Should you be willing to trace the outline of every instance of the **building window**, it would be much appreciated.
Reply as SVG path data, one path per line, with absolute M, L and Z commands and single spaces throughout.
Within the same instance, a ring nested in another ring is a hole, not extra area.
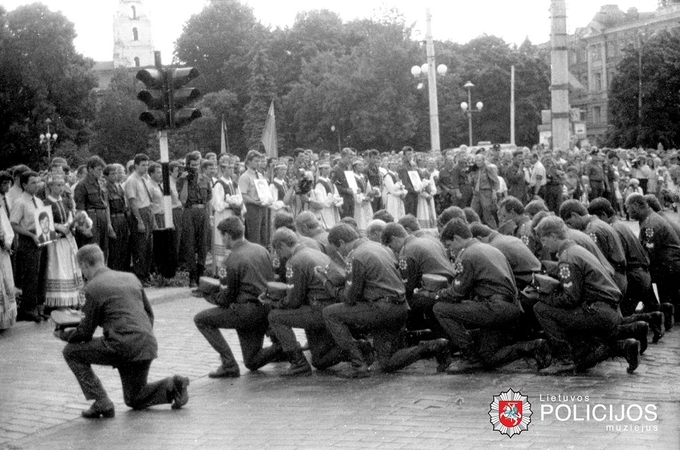
M 135 41 L 139 41 L 138 30 L 135 26 L 132 31 L 133 31 L 133 40 Z
M 598 124 L 601 123 L 601 107 L 599 106 L 594 106 L 593 109 L 593 115 L 592 119 L 594 124 Z
M 135 59 L 134 57 L 135 67 L 140 67 L 140 59 L 139 57 L 135 57 Z
M 602 53 L 601 46 L 600 44 L 596 44 L 592 46 L 591 47 L 591 60 L 594 61 L 600 61 L 602 58 Z
M 131 19 L 137 19 L 136 8 L 133 4 L 131 7 Z
M 602 89 L 602 73 L 598 72 L 597 71 L 594 75 L 594 90 L 597 91 L 601 91 Z

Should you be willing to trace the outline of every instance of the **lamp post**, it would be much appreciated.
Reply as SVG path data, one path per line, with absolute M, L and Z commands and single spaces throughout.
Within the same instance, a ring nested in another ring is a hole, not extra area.
M 52 143 L 56 142 L 58 135 L 55 133 L 52 134 L 50 131 L 50 125 L 52 122 L 50 118 L 45 119 L 45 123 L 47 127 L 47 133 L 39 135 L 40 144 L 46 144 L 47 148 L 48 156 L 48 160 L 51 160 L 51 147 Z
M 475 105 L 477 109 L 472 109 L 471 90 L 475 85 L 469 81 L 464 85 L 468 92 L 468 102 L 462 102 L 460 106 L 464 114 L 467 114 L 468 118 L 469 126 L 469 146 L 472 147 L 473 145 L 472 120 L 472 114 L 481 112 L 483 107 L 483 103 L 479 100 Z
M 340 153 L 342 150 L 341 141 L 339 128 L 336 128 L 335 125 L 332 125 L 331 127 L 331 131 L 334 132 L 335 132 L 337 131 L 338 147 Z
M 436 67 L 435 73 L 435 60 L 434 47 L 431 28 L 431 14 L 429 8 L 426 8 L 426 15 L 427 28 L 426 41 L 427 62 L 421 66 L 413 66 L 411 72 L 414 77 L 418 78 L 422 75 L 427 76 L 428 82 L 430 121 L 431 150 L 436 151 L 440 150 L 440 143 L 436 78 L 437 74 L 444 76 L 448 70 L 446 65 L 442 64 Z M 422 88 L 422 83 L 417 87 Z

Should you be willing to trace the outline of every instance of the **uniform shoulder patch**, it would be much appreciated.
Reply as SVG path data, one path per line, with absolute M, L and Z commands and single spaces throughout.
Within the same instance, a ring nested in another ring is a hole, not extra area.
M 408 266 L 407 260 L 404 258 L 400 258 L 399 261 L 399 270 L 403 272 L 407 270 Z
M 651 240 L 654 236 L 654 229 L 650 227 L 646 228 L 645 228 L 644 232 L 647 239 Z
M 464 269 L 463 265 L 460 261 L 456 261 L 453 265 L 453 270 L 455 275 L 459 275 L 463 273 Z
M 596 243 L 598 242 L 597 236 L 594 232 L 590 232 L 589 234 L 588 232 L 588 236 Z
M 527 246 L 529 246 L 530 240 L 528 235 L 525 234 L 520 237 L 521 241 Z
M 294 275 L 294 271 L 292 266 L 289 264 L 287 264 L 286 267 L 286 271 L 285 275 L 286 277 L 286 281 L 290 282 L 292 279 Z
M 280 260 L 278 257 L 274 257 L 272 260 L 272 265 L 274 269 L 278 269 L 280 266 Z
M 227 276 L 227 272 L 226 268 L 222 267 L 221 266 L 218 270 L 218 274 L 219 278 L 226 278 Z

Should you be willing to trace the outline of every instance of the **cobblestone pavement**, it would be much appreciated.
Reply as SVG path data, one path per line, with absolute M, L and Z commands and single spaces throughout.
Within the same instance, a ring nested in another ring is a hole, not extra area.
M 0 336 L 0 353 L 4 357 L 0 372 L 0 450 L 21 449 L 320 449 L 332 448 L 439 449 L 519 448 L 526 449 L 680 449 L 680 327 L 668 333 L 658 345 L 651 344 L 635 374 L 627 375 L 625 360 L 612 360 L 601 364 L 584 376 L 541 377 L 523 360 L 496 371 L 462 375 L 435 374 L 435 361 L 422 361 L 398 374 L 374 376 L 363 380 L 342 380 L 329 371 L 300 379 L 280 379 L 279 374 L 287 368 L 285 363 L 270 365 L 260 372 L 248 373 L 241 361 L 242 375 L 239 379 L 211 380 L 206 375 L 218 365 L 218 358 L 193 325 L 192 315 L 209 306 L 204 300 L 190 297 L 187 288 L 148 289 L 156 316 L 155 330 L 159 343 L 159 357 L 152 366 L 150 380 L 177 373 L 191 378 L 189 404 L 177 412 L 165 406 L 138 412 L 125 407 L 117 371 L 103 367 L 95 368 L 116 406 L 116 418 L 85 421 L 79 411 L 89 406 L 62 357 L 63 343 L 52 336 L 52 325 L 23 322 Z M 493 397 L 511 388 L 527 396 L 533 413 L 528 429 L 510 438 L 493 430 L 488 416 Z M 235 332 L 224 332 L 240 359 Z

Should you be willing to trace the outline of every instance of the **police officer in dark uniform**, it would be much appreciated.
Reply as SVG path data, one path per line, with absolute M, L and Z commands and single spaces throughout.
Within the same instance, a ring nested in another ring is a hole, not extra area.
M 92 236 L 87 243 L 94 243 L 98 245 L 104 253 L 105 257 L 108 257 L 108 235 L 113 233 L 108 214 L 108 204 L 102 187 L 100 181 L 105 163 L 99 156 L 91 156 L 87 162 L 87 174 L 85 178 L 77 184 L 74 193 L 74 198 L 77 210 L 87 212 L 93 223 L 91 232 Z
M 473 238 L 467 224 L 460 219 L 453 219 L 442 229 L 441 240 L 455 258 L 454 268 L 455 278 L 450 287 L 437 293 L 434 314 L 451 339 L 452 344 L 460 349 L 465 359 L 451 369 L 456 372 L 485 367 L 496 367 L 526 356 L 534 357 L 539 369 L 550 365 L 550 353 L 547 341 L 540 339 L 507 345 L 513 338 L 514 329 L 522 317 L 522 310 L 511 268 L 507 260 L 500 251 Z M 476 343 L 469 331 L 474 329 L 478 329 Z
M 523 205 L 519 199 L 510 196 L 505 198 L 499 203 L 498 208 L 499 225 L 498 232 L 505 235 L 515 236 L 521 240 L 531 251 L 534 255 L 538 256 L 540 247 L 534 236 L 532 222 Z
M 339 195 L 343 198 L 340 214 L 342 218 L 354 216 L 354 193 L 349 186 L 345 175 L 345 171 L 351 171 L 351 162 L 354 152 L 349 148 L 344 148 L 341 152 L 341 158 L 333 168 L 331 172 L 331 182 L 335 185 Z
M 343 360 L 341 351 L 326 328 L 322 313 L 323 308 L 336 302 L 315 276 L 315 267 L 325 268 L 331 263 L 330 258 L 318 250 L 302 246 L 296 233 L 286 227 L 276 230 L 272 239 L 272 247 L 279 257 L 286 262 L 286 281 L 290 288 L 286 298 L 277 304 L 273 305 L 274 309 L 269 313 L 270 328 L 279 341 L 291 364 L 283 376 L 306 375 L 311 374 L 311 368 L 296 339 L 292 328 L 304 328 L 314 367 L 320 370 L 333 366 Z
M 340 376 L 352 378 L 367 377 L 370 369 L 358 343 L 352 336 L 352 330 L 366 332 L 373 336 L 377 357 L 383 371 L 394 372 L 422 358 L 436 357 L 443 360 L 448 350 L 448 341 L 444 339 L 420 342 L 417 346 L 399 349 L 399 336 L 405 326 L 408 312 L 404 294 L 405 289 L 394 263 L 394 257 L 387 248 L 378 243 L 361 238 L 356 230 L 350 225 L 342 223 L 335 226 L 329 233 L 329 243 L 337 249 L 346 259 L 347 280 L 344 287 L 336 288 L 326 277 L 322 271 L 317 271 L 317 275 L 323 282 L 324 286 L 331 294 L 343 302 L 328 306 L 322 311 L 327 327 L 339 347 L 346 352 L 350 360 L 350 370 Z
M 680 312 L 678 305 L 680 293 L 680 239 L 663 217 L 652 211 L 641 194 L 631 194 L 626 200 L 626 207 L 631 217 L 639 222 L 640 226 L 639 240 L 648 253 L 650 260 L 650 273 L 653 281 L 657 286 L 659 299 L 662 304 L 669 303 L 673 306 L 674 311 L 673 315 L 677 322 Z
M 110 237 L 109 242 L 109 252 L 108 265 L 112 270 L 125 271 L 129 270 L 129 252 L 128 254 L 130 232 L 128 221 L 128 212 L 126 204 L 124 191 L 118 183 L 118 171 L 116 165 L 108 165 L 103 169 L 103 174 L 106 180 L 104 188 L 106 193 L 113 232 Z
M 636 339 L 614 340 L 621 320 L 619 305 L 622 295 L 613 280 L 592 253 L 567 238 L 567 229 L 562 219 L 554 216 L 543 218 L 536 228 L 536 232 L 542 243 L 550 252 L 558 254 L 559 283 L 552 292 L 546 292 L 540 296 L 540 301 L 534 308 L 534 312 L 553 345 L 568 349 L 573 360 L 573 364 L 567 364 L 546 369 L 543 373 L 550 374 L 565 370 L 575 370 L 583 371 L 612 356 L 624 356 L 629 364 L 628 370 L 630 374 L 638 367 L 640 344 Z
M 652 342 L 657 343 L 664 334 L 664 314 L 658 310 L 660 306 L 653 289 L 649 269 L 649 257 L 630 227 L 623 222 L 619 220 L 609 200 L 601 197 L 593 200 L 589 205 L 588 210 L 590 214 L 596 215 L 602 220 L 610 224 L 613 229 L 618 233 L 626 256 L 626 275 L 628 283 L 621 306 L 621 310 L 624 317 L 624 323 L 640 320 L 646 321 L 654 334 Z M 642 313 L 635 313 L 638 302 L 642 302 L 646 312 Z
M 222 363 L 216 371 L 209 373 L 210 378 L 240 377 L 240 369 L 228 344 L 220 332 L 220 328 L 235 329 L 238 335 L 245 366 L 250 370 L 254 371 L 271 362 L 282 359 L 283 353 L 279 344 L 263 348 L 264 337 L 268 328 L 267 316 L 271 310 L 258 300 L 259 295 L 266 290 L 266 283 L 274 279 L 268 252 L 262 245 L 249 242 L 244 237 L 244 225 L 238 217 L 233 216 L 225 219 L 218 225 L 225 247 L 231 251 L 219 273 L 222 288 L 219 293 L 205 299 L 217 306 L 199 313 L 193 318 L 196 326 L 220 356 Z
M 177 190 L 184 209 L 182 216 L 183 217 L 181 246 L 182 246 L 181 254 L 184 255 L 186 267 L 189 271 L 190 287 L 196 287 L 199 279 L 203 273 L 207 254 L 210 215 L 209 208 L 209 203 L 212 197 L 212 182 L 209 177 L 199 172 L 200 156 L 194 153 L 189 153 L 186 158 L 186 164 L 187 170 L 177 179 Z

